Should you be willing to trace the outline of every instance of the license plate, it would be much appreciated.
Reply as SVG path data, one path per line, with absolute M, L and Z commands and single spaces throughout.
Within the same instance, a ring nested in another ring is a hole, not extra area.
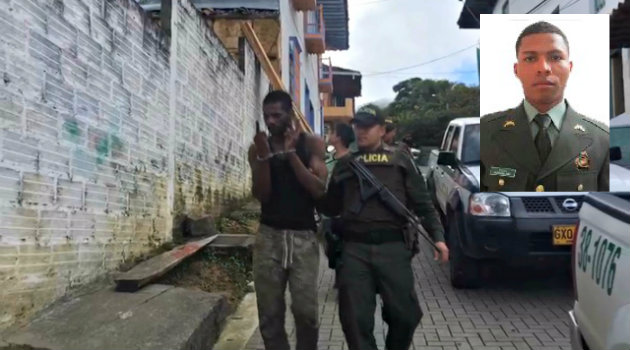
M 570 245 L 573 243 L 576 227 L 575 225 L 553 225 L 552 228 L 553 241 L 553 245 Z

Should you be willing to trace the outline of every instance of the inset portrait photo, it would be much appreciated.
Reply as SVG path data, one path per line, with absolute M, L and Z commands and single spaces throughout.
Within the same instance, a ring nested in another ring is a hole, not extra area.
M 481 15 L 480 49 L 481 173 L 481 191 L 561 191 L 568 192 L 609 190 L 609 116 L 610 112 L 609 91 L 609 15 L 507 15 Z

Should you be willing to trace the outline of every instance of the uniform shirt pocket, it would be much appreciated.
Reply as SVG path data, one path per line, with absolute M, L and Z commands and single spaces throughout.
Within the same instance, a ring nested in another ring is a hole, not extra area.
M 598 191 L 598 171 L 582 171 L 575 169 L 577 170 L 558 172 L 556 179 L 557 191 Z
M 487 169 L 482 178 L 483 184 L 488 187 L 488 191 L 526 191 L 527 181 L 527 172 L 521 169 L 516 169 L 516 173 L 514 177 L 505 176 L 497 175 L 491 175 Z

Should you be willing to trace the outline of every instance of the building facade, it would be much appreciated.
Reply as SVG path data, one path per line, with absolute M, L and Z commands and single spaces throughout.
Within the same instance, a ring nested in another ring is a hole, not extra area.
M 324 88 L 323 97 L 323 106 L 325 122 L 327 130 L 331 130 L 333 125 L 337 123 L 349 123 L 353 117 L 356 109 L 355 98 L 361 96 L 361 79 L 362 77 L 360 72 L 344 68 L 332 66 L 329 61 L 329 65 L 324 64 L 323 69 L 326 77 L 330 77 L 329 82 Z

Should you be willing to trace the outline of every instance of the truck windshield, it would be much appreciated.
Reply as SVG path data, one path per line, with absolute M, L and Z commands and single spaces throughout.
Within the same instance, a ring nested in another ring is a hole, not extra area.
M 480 124 L 474 124 L 472 125 L 467 125 L 464 130 L 464 141 L 462 151 L 462 157 L 461 161 L 466 164 L 480 164 Z

